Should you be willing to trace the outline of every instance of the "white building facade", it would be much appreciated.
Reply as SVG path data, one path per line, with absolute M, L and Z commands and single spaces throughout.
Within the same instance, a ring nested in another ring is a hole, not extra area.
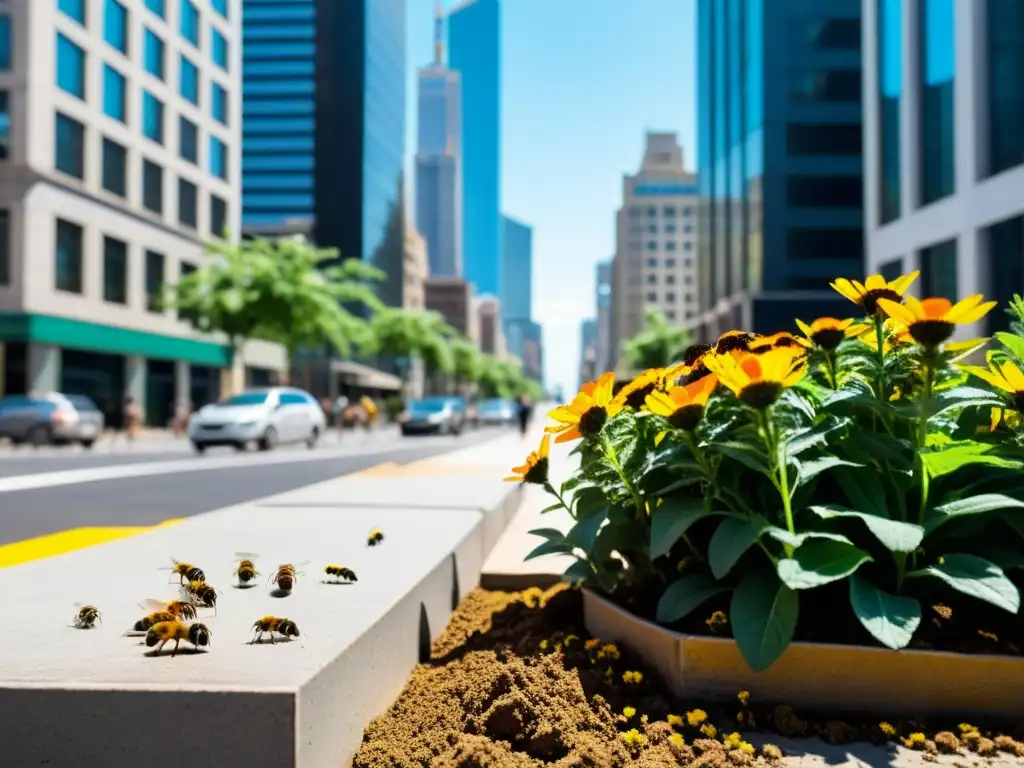
M 0 101 L 7 110 L 7 156 L 0 161 L 0 218 L 6 226 L 0 259 L 0 342 L 3 346 L 3 388 L 9 393 L 57 390 L 88 395 L 115 414 L 126 391 L 142 404 L 150 424 L 162 424 L 176 402 L 210 400 L 225 386 L 240 385 L 244 361 L 231 361 L 224 342 L 197 334 L 173 311 L 159 307 L 160 289 L 201 263 L 208 243 L 240 231 L 241 0 L 58 0 L 0 4 L 0 36 L 5 35 L 9 61 L 0 63 Z M 250 377 L 262 383 L 284 367 L 284 354 L 277 345 L 250 341 L 244 354 Z
M 1016 0 L 925 0 L 921 2 L 863 0 L 865 226 L 867 250 L 866 272 L 890 277 L 919 268 L 922 276 L 910 291 L 919 296 L 944 296 L 954 301 L 979 292 L 1003 305 L 973 327 L 959 329 L 959 337 L 967 338 L 1006 328 L 1008 318 L 1002 310 L 1012 293 L 1024 291 L 1024 137 L 1020 120 L 1024 110 L 1024 4 Z

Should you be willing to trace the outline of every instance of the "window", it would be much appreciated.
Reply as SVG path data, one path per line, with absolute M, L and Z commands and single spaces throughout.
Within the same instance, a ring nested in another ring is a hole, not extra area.
M 954 34 L 954 0 L 919 0 L 919 11 L 921 18 L 919 43 L 921 86 L 920 104 L 921 110 L 919 147 L 920 154 L 920 197 L 923 205 L 953 194 L 955 185 L 954 150 L 955 115 L 954 110 L 955 55 Z
M 657 283 L 657 276 L 652 274 L 648 274 L 646 278 L 646 282 L 652 285 Z
M 860 156 L 862 152 L 862 126 L 858 124 L 798 124 L 790 123 L 787 128 L 787 152 L 792 157 L 825 155 L 844 156 Z
M 667 223 L 665 227 L 665 233 L 675 233 L 677 230 L 677 225 L 674 223 Z
M 666 319 L 670 321 L 676 321 L 676 312 L 673 310 L 666 310 L 664 313 Z
M 59 88 L 81 99 L 85 100 L 85 54 L 83 50 L 62 34 L 58 33 L 57 40 L 56 64 L 57 68 L 57 84 Z
M 672 217 L 676 215 L 676 209 L 671 206 L 665 206 L 663 210 L 665 216 Z
M 828 260 L 862 260 L 864 255 L 863 229 L 858 226 L 848 228 L 792 228 L 787 231 L 786 238 L 787 255 L 789 259 L 803 261 Z
M 58 0 L 58 8 L 63 14 L 76 21 L 83 26 L 86 26 L 86 0 Z
M 180 224 L 196 229 L 197 227 L 197 201 L 198 191 L 196 185 L 184 179 L 179 179 L 178 190 L 178 216 Z
M 650 268 L 656 268 L 658 265 L 658 261 L 656 257 L 651 257 L 646 260 L 646 266 Z
M 655 234 L 658 232 L 658 228 L 657 224 L 653 223 L 648 225 L 647 229 L 649 233 Z
M 11 70 L 11 34 L 10 17 L 7 15 L 0 15 L 0 70 Z
M 166 14 L 166 7 L 165 0 L 145 0 L 145 7 L 162 18 L 164 18 Z
M 164 144 L 164 106 L 162 102 L 150 93 L 144 90 L 143 95 L 143 132 L 146 137 L 159 144 Z
M 665 249 L 669 251 L 675 251 L 677 248 L 677 242 L 670 240 L 665 243 Z
M 214 63 L 226 71 L 228 70 L 228 44 L 226 39 L 220 32 L 215 29 L 211 29 L 211 53 Z
M 684 250 L 689 251 L 693 250 L 692 249 L 692 243 L 691 241 L 687 241 L 685 242 L 684 243 Z
M 103 32 L 105 42 L 122 53 L 127 54 L 128 50 L 128 13 L 125 7 L 115 0 L 105 0 L 104 7 Z
M 126 148 L 104 136 L 102 143 L 102 185 L 104 189 L 123 198 L 127 193 L 127 153 Z
M 147 309 L 151 312 L 161 313 L 160 296 L 165 280 L 165 258 L 163 254 L 149 250 L 145 250 L 145 280 L 146 302 Z
M 859 102 L 861 98 L 861 71 L 857 68 L 832 69 L 808 71 L 798 70 L 791 71 L 790 94 L 792 100 L 798 102 Z
M 228 18 L 228 0 L 212 0 L 211 4 L 215 11 L 225 18 Z
M 163 168 L 149 160 L 143 160 L 143 206 L 154 213 L 163 214 Z
M 192 322 L 198 319 L 198 315 L 194 311 L 186 309 L 178 309 L 178 318 L 187 322 Z M 180 264 L 180 278 L 184 278 L 193 273 L 197 270 L 197 266 L 188 262 L 182 261 Z
M 646 295 L 646 301 L 652 303 L 657 301 L 657 293 L 653 292 L 648 292 Z
M 197 9 L 190 0 L 180 0 L 180 33 L 184 38 L 197 47 L 199 46 L 199 13 Z
M 228 125 L 228 114 L 227 91 L 219 84 L 215 82 L 211 82 L 211 113 L 215 120 L 225 125 Z
M 55 129 L 55 167 L 61 172 L 80 179 L 84 179 L 84 161 L 85 125 L 59 112 L 56 114 Z
M 878 42 L 878 76 L 880 171 L 880 220 L 883 224 L 898 218 L 901 210 L 900 135 L 900 108 L 902 80 L 902 49 L 901 40 L 902 30 L 901 7 L 902 0 L 877 0 Z
M 665 294 L 665 301 L 669 303 L 675 303 L 677 299 L 677 295 L 673 292 L 669 292 Z
M 787 198 L 790 205 L 798 207 L 823 208 L 856 207 L 861 206 L 863 197 L 862 180 L 859 176 L 853 177 L 844 177 L 801 175 L 791 175 L 787 180 Z
M 10 113 L 9 108 L 9 94 L 7 90 L 0 90 L 0 160 L 6 160 L 9 156 Z
M 629 214 L 630 218 L 636 218 L 641 216 L 641 210 L 638 208 L 629 208 Z
M 0 212 L 0 285 L 10 285 L 10 215 L 8 210 L 2 209 Z
M 185 56 L 180 56 L 180 77 L 179 86 L 180 94 L 194 104 L 198 104 L 199 92 L 199 74 L 198 67 Z
M 120 72 L 109 65 L 104 63 L 103 78 L 103 110 L 106 115 L 121 122 L 127 122 L 126 88 L 126 79 Z
M 989 284 L 984 292 L 987 299 L 997 301 L 1000 308 L 1006 307 L 1024 283 L 1024 217 L 1019 216 L 994 224 L 986 230 L 990 262 L 989 267 Z M 999 331 L 1009 331 L 1010 316 L 1005 312 L 997 310 L 987 314 L 987 336 Z
M 1024 162 L 1024 133 L 1020 130 L 1024 121 L 1024 91 L 1021 87 L 1021 74 L 1024 70 L 1024 4 L 1010 0 L 989 0 L 986 11 L 987 21 L 987 72 L 989 140 L 988 173 L 992 176 Z
M 647 241 L 647 246 L 646 246 L 648 250 L 657 250 L 657 245 L 656 241 Z
M 228 166 L 226 145 L 214 136 L 210 136 L 209 155 L 210 172 L 219 178 L 227 180 L 228 176 Z
M 896 258 L 883 263 L 879 267 L 879 273 L 886 282 L 891 282 L 902 276 L 903 272 L 903 260 L 900 256 Z
M 162 38 L 147 28 L 144 33 L 144 68 L 150 74 L 162 80 L 165 78 L 165 44 Z
M 675 275 L 670 274 L 665 276 L 665 281 L 664 279 L 665 284 L 669 284 L 670 285 L 675 284 Z
M 227 221 L 227 204 L 225 200 L 215 195 L 210 195 L 210 230 L 212 234 L 219 237 L 223 237 L 226 233 Z
M 688 224 L 684 226 L 684 233 L 692 233 L 693 227 L 693 226 Z
M 55 282 L 56 290 L 81 294 L 83 289 L 82 263 L 83 259 L 83 227 L 58 218 L 56 225 Z
M 656 217 L 657 215 L 657 209 L 654 207 L 649 207 L 647 210 L 647 215 L 652 217 Z
M 861 51 L 861 27 L 859 18 L 799 18 L 791 21 L 789 27 L 789 40 L 792 47 L 816 50 L 840 50 Z
M 682 209 L 682 214 L 685 218 L 692 215 L 692 210 L 690 206 L 687 206 Z
M 919 255 L 921 274 L 921 295 L 927 297 L 944 297 L 955 303 L 958 295 L 957 274 L 957 245 L 956 240 L 950 240 L 921 250 Z
M 128 248 L 126 243 L 108 236 L 103 237 L 103 299 L 107 302 L 121 304 L 127 304 L 128 266 Z
M 183 116 L 179 116 L 179 153 L 180 157 L 193 163 L 198 164 L 198 126 Z
M 677 265 L 677 260 L 674 258 L 666 258 L 665 263 L 665 267 L 671 269 L 675 268 Z

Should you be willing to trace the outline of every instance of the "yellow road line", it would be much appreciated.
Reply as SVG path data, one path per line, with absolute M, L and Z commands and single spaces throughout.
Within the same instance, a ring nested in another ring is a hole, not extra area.
M 394 462 L 385 462 L 351 474 L 350 476 L 366 477 L 381 476 L 390 476 L 399 473 L 395 471 L 400 469 L 399 465 Z
M 168 519 L 156 526 L 86 527 L 71 529 L 23 541 L 0 545 L 0 568 L 10 567 L 86 548 L 111 541 L 136 535 L 159 528 L 179 524 L 184 518 Z

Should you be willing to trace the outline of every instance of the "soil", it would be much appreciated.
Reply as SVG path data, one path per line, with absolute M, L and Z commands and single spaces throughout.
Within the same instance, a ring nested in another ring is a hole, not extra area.
M 923 724 L 909 721 L 885 723 L 808 716 L 789 707 L 749 702 L 749 696 L 739 692 L 735 704 L 723 707 L 700 706 L 674 700 L 657 676 L 624 647 L 605 644 L 588 636 L 584 629 L 580 592 L 560 584 L 546 591 L 535 589 L 514 593 L 476 590 L 466 598 L 433 648 L 430 661 L 417 667 L 395 704 L 368 726 L 352 768 L 668 768 L 673 765 L 700 768 L 770 768 L 781 763 L 782 751 L 769 743 L 772 734 L 788 737 L 817 736 L 834 745 L 858 741 L 901 742 L 930 756 L 952 751 L 1024 756 L 1024 729 L 962 730 L 954 723 Z M 767 738 L 750 737 L 756 748 L 733 731 L 768 731 Z

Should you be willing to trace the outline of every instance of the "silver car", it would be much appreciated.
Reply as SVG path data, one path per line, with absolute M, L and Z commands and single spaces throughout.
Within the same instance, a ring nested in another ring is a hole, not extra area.
M 465 427 L 466 421 L 466 410 L 465 403 L 461 398 L 449 397 L 429 397 L 410 402 L 401 424 L 401 431 L 403 436 L 423 434 L 437 434 L 460 435 Z
M 0 399 L 0 438 L 7 438 L 14 444 L 53 445 L 78 443 L 87 448 L 91 447 L 102 434 L 105 423 L 104 415 L 90 398 L 80 395 L 68 395 L 60 393 L 50 393 L 42 396 L 12 395 Z

